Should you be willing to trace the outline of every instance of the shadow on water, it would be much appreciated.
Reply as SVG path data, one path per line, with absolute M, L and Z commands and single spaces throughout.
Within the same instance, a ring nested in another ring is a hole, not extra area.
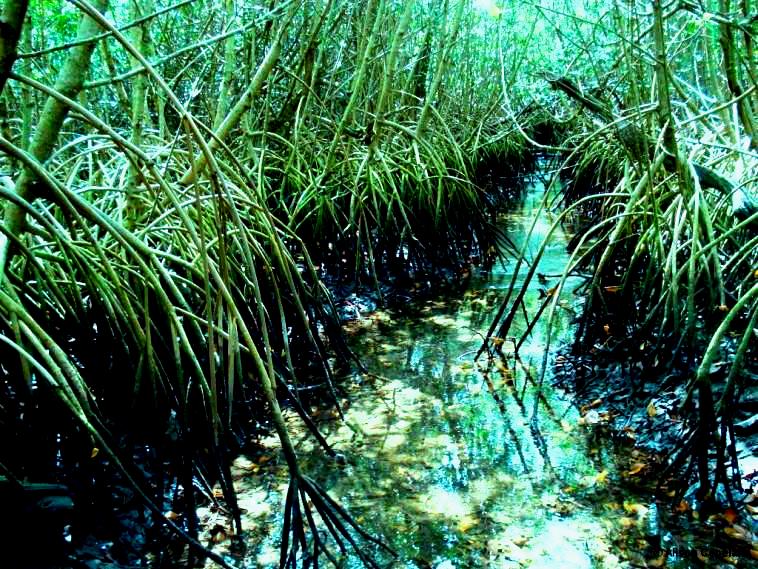
M 506 261 L 489 275 L 474 278 L 462 298 L 437 299 L 397 312 L 376 311 L 346 325 L 351 344 L 370 372 L 346 380 L 348 395 L 344 423 L 328 412 L 314 414 L 329 442 L 347 458 L 344 466 L 326 458 L 293 416 L 290 421 L 294 431 L 300 433 L 298 447 L 304 469 L 329 490 L 367 530 L 388 540 L 399 555 L 393 567 L 610 567 L 623 566 L 619 529 L 645 525 L 648 508 L 623 499 L 611 452 L 594 434 L 567 394 L 552 387 L 549 374 L 541 390 L 537 388 L 546 330 L 539 323 L 514 357 L 512 339 L 502 339 L 502 355 L 473 361 L 477 348 L 509 281 L 515 263 Z M 255 461 L 240 457 L 235 464 L 241 503 L 252 538 L 247 566 L 274 567 L 278 560 L 278 519 L 287 482 L 284 466 L 275 463 L 277 443 L 273 437 L 262 442 L 271 451 Z M 551 274 L 558 274 L 566 260 L 566 235 L 558 230 L 538 270 L 544 276 L 527 299 L 526 314 L 534 315 L 541 304 Z M 536 179 L 520 208 L 502 219 L 509 238 L 521 245 L 545 188 Z M 553 346 L 570 337 L 574 300 L 571 290 L 578 283 L 568 283 L 553 330 Z M 553 220 L 541 219 L 530 244 L 535 250 Z M 527 327 L 524 320 L 516 325 L 517 335 Z M 357 560 L 347 560 L 346 567 L 361 566 Z M 207 524 L 211 512 L 201 512 Z

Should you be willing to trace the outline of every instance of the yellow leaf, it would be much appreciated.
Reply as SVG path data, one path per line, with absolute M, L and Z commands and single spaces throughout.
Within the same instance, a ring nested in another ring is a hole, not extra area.
M 529 538 L 525 536 L 521 535 L 513 539 L 512 541 L 516 546 L 521 547 L 525 545 L 529 540 Z
M 502 11 L 497 5 L 493 4 L 491 4 L 488 8 L 488 12 L 490 16 L 494 18 L 498 18 L 502 13 Z
M 751 536 L 749 532 L 744 528 L 736 524 L 733 526 L 724 528 L 724 533 L 731 538 L 744 541 L 750 541 Z
M 606 334 L 610 334 L 610 326 L 608 324 L 604 324 L 606 325 L 603 325 L 603 330 L 604 330 Z
M 646 409 L 647 409 L 647 413 L 649 417 L 655 417 L 658 413 L 657 409 L 653 402 L 651 401 L 648 405 Z
M 627 475 L 631 475 L 630 476 L 638 474 L 646 467 L 645 463 L 638 463 L 640 462 L 633 464 L 629 471 L 628 470 Z
M 91 458 L 95 458 L 99 453 L 99 448 L 95 447 L 92 448 L 90 459 Z
M 728 306 L 723 304 L 717 307 L 719 311 L 726 312 L 729 310 Z
M 464 516 L 457 525 L 457 528 L 460 533 L 464 533 L 479 523 L 479 520 L 478 520 L 472 516 Z
M 622 287 L 615 285 L 617 286 L 608 286 L 604 287 L 604 290 L 610 293 L 614 293 L 618 292 L 621 288 Z
M 758 550 L 752 549 L 750 550 L 750 554 L 753 559 L 758 559 Z
M 660 556 L 654 559 L 647 561 L 647 566 L 656 568 L 665 566 L 667 556 L 667 552 L 665 550 L 661 552 Z
M 620 521 L 620 526 L 621 524 L 622 528 L 628 529 L 633 527 L 637 525 L 637 520 L 634 518 L 627 517 L 623 517 Z
M 503 338 L 493 336 L 490 339 L 493 345 L 493 346 L 498 347 L 502 346 L 504 342 Z

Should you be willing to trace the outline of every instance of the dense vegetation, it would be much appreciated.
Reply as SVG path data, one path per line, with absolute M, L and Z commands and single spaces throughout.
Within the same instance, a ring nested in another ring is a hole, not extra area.
M 0 437 L 0 473 L 12 479 L 59 477 L 88 490 L 116 478 L 134 490 L 167 528 L 199 550 L 194 491 L 177 492 L 183 523 L 163 518 L 166 487 L 221 486 L 224 502 L 239 524 L 229 463 L 259 429 L 275 428 L 291 475 L 282 547 L 282 564 L 295 565 L 303 549 L 329 554 L 314 527 L 317 513 L 340 545 L 361 550 L 359 539 L 373 539 L 300 468 L 282 416 L 281 400 L 311 423 L 297 389 L 304 383 L 321 383 L 336 405 L 335 369 L 350 363 L 328 286 L 368 286 L 378 292 L 491 256 L 500 239 L 493 221 L 501 195 L 482 173 L 509 178 L 543 149 L 564 155 L 566 184 L 544 204 L 581 225 L 568 274 L 587 274 L 585 311 L 577 338 L 576 352 L 605 351 L 643 367 L 644 375 L 686 386 L 699 414 L 671 466 L 697 475 L 704 496 L 729 479 L 726 469 L 734 437 L 732 412 L 754 368 L 758 281 L 755 20 L 749 0 L 668 3 L 546 1 L 508 6 L 487 2 L 405 0 L 179 1 L 5 1 L 0 40 L 2 231 L 0 238 Z M 504 338 L 521 300 L 514 280 L 513 292 L 494 319 L 490 333 Z M 561 296 L 560 278 L 550 311 Z

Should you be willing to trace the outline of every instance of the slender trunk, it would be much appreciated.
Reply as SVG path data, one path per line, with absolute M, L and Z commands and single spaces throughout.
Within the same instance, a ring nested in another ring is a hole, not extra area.
M 213 128 L 216 129 L 220 126 L 228 110 L 229 106 L 231 86 L 237 65 L 235 44 L 236 38 L 232 35 L 227 38 L 224 43 L 224 56 L 222 78 L 221 84 L 219 88 L 218 102 L 215 113 Z M 231 28 L 235 15 L 235 7 L 234 0 L 226 0 L 225 7 L 226 28 Z
M 457 9 L 453 21 L 451 30 L 443 44 L 432 81 L 431 85 L 426 95 L 416 128 L 416 136 L 420 138 L 422 137 L 426 128 L 432 105 L 437 95 L 447 68 L 447 63 L 450 51 L 456 40 L 466 3 L 464 0 L 459 0 Z
M 328 175 L 335 156 L 337 147 L 348 124 L 352 119 L 353 113 L 357 104 L 359 95 L 366 78 L 370 55 L 373 51 L 375 39 L 378 35 L 380 25 L 384 14 L 385 0 L 379 0 L 377 5 L 377 0 L 372 0 L 367 11 L 367 15 L 374 13 L 375 6 L 375 16 L 371 25 L 368 15 L 364 28 L 364 36 L 370 28 L 364 50 L 360 55 L 359 65 L 351 83 L 350 98 L 344 110 L 340 121 L 335 131 L 322 172 L 322 178 Z
M 287 29 L 294 15 L 294 8 L 291 9 L 277 32 L 272 44 L 258 68 L 248 87 L 215 130 L 213 139 L 207 144 L 211 152 L 218 148 L 218 141 L 223 141 L 234 128 L 238 125 L 249 109 L 253 101 L 261 92 L 279 58 Z M 191 167 L 183 176 L 180 183 L 184 185 L 190 184 L 196 181 L 198 176 L 206 168 L 207 160 L 204 155 L 199 155 L 194 161 Z
M 28 86 L 22 83 L 21 88 L 21 116 L 22 120 L 20 146 L 27 151 L 30 142 L 33 118 L 34 100 L 34 95 L 33 90 Z M 25 28 L 22 35 L 22 43 L 25 51 L 31 51 L 32 47 L 31 40 L 31 17 L 27 15 Z M 28 58 L 21 62 L 21 72 L 26 76 L 30 76 L 31 68 L 31 62 Z
M 371 131 L 366 135 L 370 139 L 369 148 L 369 152 L 373 153 L 376 149 L 377 144 L 380 138 L 380 130 L 385 110 L 388 105 L 388 99 L 395 80 L 396 63 L 401 44 L 404 39 L 411 18 L 412 10 L 414 3 L 412 0 L 405 0 L 405 7 L 395 33 L 390 51 L 385 64 L 385 69 L 379 97 L 374 111 L 375 115 Z
M 666 51 L 661 0 L 653 0 L 654 30 L 654 37 L 656 52 L 656 82 L 658 101 L 658 110 L 659 124 L 664 133 L 664 146 L 667 152 L 676 157 L 678 153 L 675 131 L 675 126 L 670 99 L 668 62 Z
M 736 50 L 732 26 L 722 21 L 719 25 L 719 40 L 721 45 L 723 57 L 723 65 L 728 87 L 732 97 L 737 98 L 742 96 L 744 89 L 739 79 L 737 59 L 738 55 Z M 750 146 L 754 149 L 758 148 L 758 139 L 756 139 L 754 121 L 750 101 L 746 98 L 740 98 L 737 102 L 737 109 L 741 124 L 750 141 Z M 719 9 L 722 15 L 727 16 L 731 8 L 731 0 L 719 0 Z
M 146 105 L 147 77 L 143 74 L 139 74 L 134 77 L 132 84 L 131 103 L 131 120 L 132 128 L 131 141 L 136 147 L 140 147 L 142 143 L 144 123 L 147 117 L 145 110 Z M 133 229 L 138 222 L 145 205 L 140 196 L 141 192 L 139 188 L 141 175 L 140 170 L 134 163 L 130 163 L 126 186 L 126 205 L 125 220 L 127 228 Z M 136 49 L 147 58 L 152 54 L 152 44 L 149 32 L 149 20 L 139 26 L 135 27 L 132 33 L 132 40 Z M 152 13 L 154 9 L 153 0 L 144 0 L 140 4 L 136 0 L 132 0 L 130 7 L 130 17 L 134 20 L 138 19 L 147 13 Z M 139 63 L 135 58 L 131 57 L 132 66 L 137 66 Z
M 105 62 L 108 72 L 111 77 L 115 77 L 119 76 L 115 62 L 109 48 L 108 41 L 106 40 L 100 43 L 103 61 Z M 130 108 L 129 97 L 122 81 L 116 81 L 113 85 L 117 98 L 124 113 L 128 113 Z
M 2 15 L 0 21 L 0 92 L 1 94 L 7 81 L 8 76 L 16 59 L 18 43 L 21 37 L 21 33 L 25 19 L 28 6 L 28 0 L 6 0 L 4 4 Z
M 709 94 L 714 95 L 719 99 L 729 99 L 722 91 L 722 86 L 719 80 L 714 59 L 714 44 L 716 40 L 713 35 L 714 31 L 707 27 L 702 38 L 703 52 Z M 729 109 L 725 107 L 719 111 L 719 114 L 729 137 L 733 144 L 737 144 L 738 140 L 738 136 L 734 128 L 730 115 Z

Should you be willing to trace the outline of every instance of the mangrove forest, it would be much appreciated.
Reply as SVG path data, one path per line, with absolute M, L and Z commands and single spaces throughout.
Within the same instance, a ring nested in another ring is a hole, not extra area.
M 0 24 L 0 567 L 12 569 L 255 568 L 514 568 L 758 567 L 758 5 L 748 0 L 3 0 Z

